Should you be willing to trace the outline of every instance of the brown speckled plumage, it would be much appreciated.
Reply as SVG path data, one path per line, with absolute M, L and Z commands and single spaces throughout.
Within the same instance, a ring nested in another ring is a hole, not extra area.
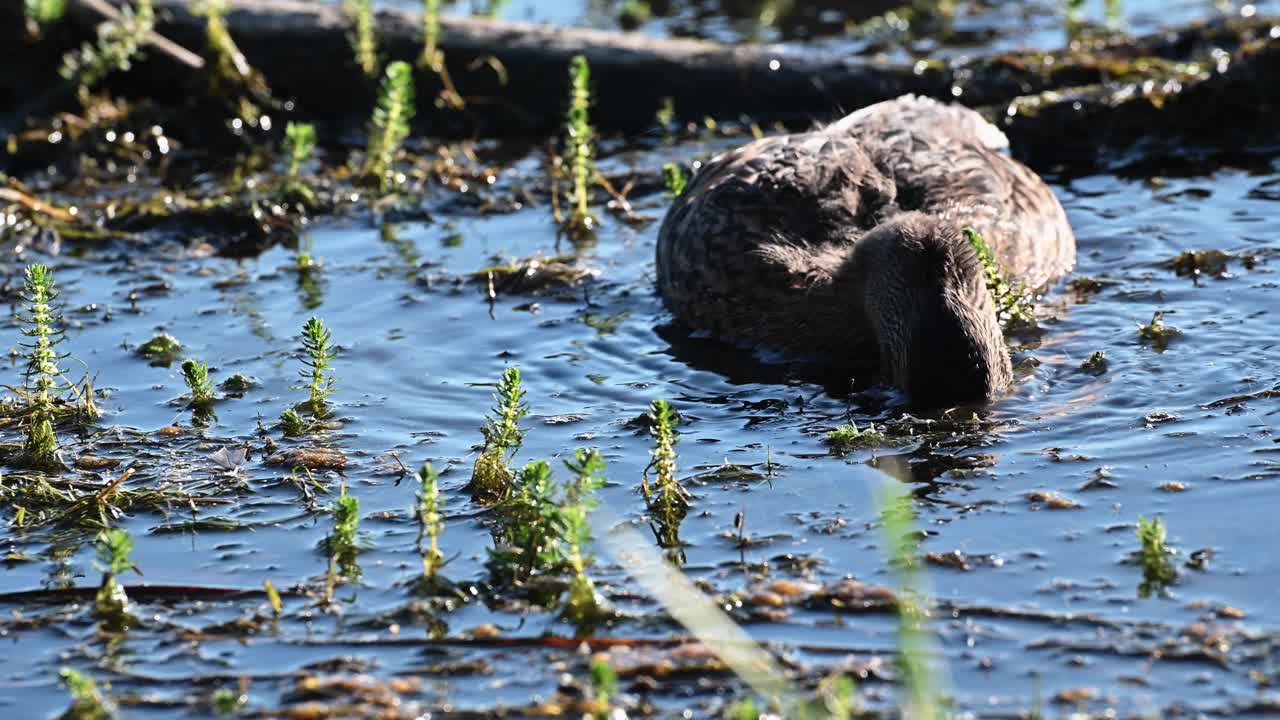
M 941 403 L 990 397 L 1009 384 L 1009 360 L 977 257 L 959 230 L 970 225 L 983 234 L 1010 280 L 1041 289 L 1068 271 L 1074 262 L 1075 242 L 1064 212 L 1051 190 L 1029 169 L 998 151 L 1007 143 L 1001 133 L 971 110 L 909 95 L 866 108 L 818 131 L 762 139 L 717 157 L 702 168 L 666 214 L 657 245 L 658 289 L 676 318 L 695 329 L 797 355 L 816 356 L 859 370 L 876 368 L 920 402 Z

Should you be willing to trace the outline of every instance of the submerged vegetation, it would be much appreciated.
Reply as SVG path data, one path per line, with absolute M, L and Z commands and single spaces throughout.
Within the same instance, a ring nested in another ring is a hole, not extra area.
M 670 550 L 679 547 L 679 527 L 689 509 L 689 494 L 676 476 L 676 431 L 677 415 L 667 401 L 660 399 L 652 402 L 648 416 L 650 433 L 654 436 L 655 448 L 651 453 L 652 458 L 642 477 L 641 489 L 652 518 L 656 524 L 655 533 L 661 546 Z M 653 474 L 652 482 L 649 475 L 651 470 Z
M 155 17 L 152 0 L 137 0 L 135 5 L 121 8 L 119 20 L 104 22 L 97 27 L 97 42 L 83 44 L 78 50 L 67 53 L 63 58 L 60 74 L 78 88 L 82 102 L 87 102 L 89 92 L 112 72 L 129 70 L 141 51 L 147 37 L 154 29 Z
M 24 387 L 22 391 L 27 409 L 27 432 L 21 458 L 24 465 L 35 469 L 54 470 L 62 465 L 57 455 L 58 445 L 53 426 L 56 410 L 55 401 L 67 388 L 58 364 L 62 358 L 55 348 L 65 340 L 62 328 L 62 318 L 54 307 L 58 294 L 50 270 L 41 264 L 27 267 L 24 280 L 25 326 L 21 333 L 30 340 L 22 345 L 27 351 Z
M 417 496 L 417 515 L 419 526 L 417 543 L 422 558 L 424 579 L 431 580 L 435 578 L 445 562 L 439 541 L 444 529 L 442 506 L 443 502 L 438 483 L 438 474 L 429 462 L 416 474 L 420 486 Z M 424 538 L 428 543 L 423 547 Z
M 1138 593 L 1140 597 L 1147 597 L 1154 593 L 1158 593 L 1177 581 L 1177 572 L 1172 562 L 1173 551 L 1166 545 L 1167 531 L 1163 521 L 1157 517 L 1149 520 L 1139 516 L 1136 533 L 1140 544 L 1139 558 L 1143 572 L 1143 578 L 1139 586 Z

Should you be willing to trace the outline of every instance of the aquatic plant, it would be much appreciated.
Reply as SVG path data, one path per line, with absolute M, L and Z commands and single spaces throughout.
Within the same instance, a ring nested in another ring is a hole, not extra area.
M 853 421 L 849 421 L 848 423 L 829 432 L 823 437 L 823 442 L 830 447 L 832 452 L 839 455 L 844 455 L 856 449 L 882 444 L 885 439 L 884 434 L 876 429 L 874 423 L 869 423 L 867 429 L 859 429 Z
M 312 423 L 303 418 L 294 408 L 287 408 L 280 414 L 280 421 L 282 433 L 286 437 L 300 437 L 307 434 L 312 429 Z
M 302 168 L 310 159 L 316 145 L 316 131 L 312 124 L 290 122 L 286 125 L 284 147 L 287 163 L 285 178 L 281 190 L 282 199 L 300 203 L 305 207 L 315 205 L 315 193 L 301 173 Z
M 27 407 L 27 434 L 20 457 L 21 464 L 34 469 L 53 470 L 62 466 L 58 456 L 58 442 L 53 426 L 55 411 L 55 401 L 66 386 L 61 380 L 62 372 L 58 364 L 62 357 L 55 348 L 65 340 L 62 319 L 55 306 L 59 294 L 48 266 L 33 264 L 25 270 L 22 298 L 26 304 L 20 318 L 24 325 L 20 331 L 30 342 L 19 343 L 26 351 L 27 366 L 25 372 L 24 386 L 21 391 Z
M 262 113 L 252 96 L 269 97 L 269 92 L 264 81 L 250 65 L 230 34 L 225 21 L 226 0 L 204 0 L 194 8 L 195 12 L 206 15 L 206 43 L 213 60 L 212 65 L 211 83 L 215 95 L 230 100 L 237 115 L 250 125 L 257 125 Z
M 70 51 L 63 56 L 59 75 L 77 86 L 83 103 L 88 90 L 100 82 L 113 71 L 128 71 L 148 36 L 154 29 L 155 18 L 152 0 L 136 0 L 136 10 L 127 5 L 121 8 L 119 19 L 101 23 L 96 27 L 97 37 L 95 42 L 86 42 L 77 50 Z
M 419 525 L 417 544 L 422 559 L 424 577 L 429 579 L 435 577 L 444 564 L 444 557 L 439 548 L 439 539 L 444 529 L 442 506 L 442 498 L 438 485 L 438 472 L 427 462 L 417 474 L 420 487 L 417 496 L 417 514 Z M 428 541 L 427 548 L 423 548 L 424 538 Z
M 655 440 L 655 449 L 650 452 L 652 457 L 642 476 L 641 490 L 649 510 L 657 524 L 656 532 L 660 545 L 665 548 L 677 548 L 680 544 L 678 539 L 679 527 L 689 507 L 689 494 L 676 476 L 676 446 L 677 438 L 675 428 L 677 417 L 670 405 L 663 398 L 652 402 L 649 414 L 649 429 Z M 654 478 L 651 484 L 649 474 L 652 469 Z
M 248 698 L 244 692 L 227 688 L 220 688 L 213 693 L 212 702 L 215 713 L 219 715 L 235 715 L 247 704 Z
M 182 348 L 182 343 L 175 337 L 167 333 L 160 333 L 137 347 L 137 353 L 151 361 L 152 365 L 163 366 L 168 366 L 177 359 Z
M 562 153 L 567 158 L 568 172 L 571 185 L 569 199 L 572 206 L 563 226 L 567 234 L 574 239 L 588 237 L 598 223 L 590 208 L 590 186 L 596 179 L 594 132 L 589 120 L 589 109 L 591 102 L 590 69 L 585 56 L 577 55 L 572 59 L 569 70 L 570 86 L 570 95 Z
M 132 624 L 133 619 L 129 611 L 129 600 L 123 587 L 118 580 L 120 575 L 133 567 L 130 557 L 133 549 L 133 541 L 126 531 L 122 529 L 101 530 L 96 537 L 96 548 L 99 566 L 104 576 L 95 597 L 95 608 L 100 623 L 106 628 L 113 631 L 122 631 Z
M 181 366 L 183 377 L 189 390 L 189 405 L 194 408 L 208 408 L 215 401 L 213 383 L 209 376 L 207 363 L 192 359 L 187 359 Z
M 687 181 L 683 171 L 680 166 L 674 163 L 667 163 L 662 166 L 663 181 L 668 194 L 672 198 L 677 198 L 684 193 Z
M 573 574 L 567 594 L 563 615 L 572 622 L 581 626 L 600 618 L 604 613 L 603 601 L 585 570 L 591 559 L 583 553 L 583 548 L 591 539 L 591 531 L 587 516 L 599 503 L 596 493 L 605 483 L 603 472 L 606 464 L 598 450 L 576 449 L 573 458 L 565 461 L 565 465 L 573 475 L 564 489 L 563 501 L 554 525 L 563 548 L 563 559 Z
M 332 503 L 330 510 L 332 521 L 332 528 L 326 542 L 330 558 L 325 595 L 326 601 L 331 601 L 333 591 L 337 584 L 340 576 L 353 580 L 359 580 L 360 570 L 356 560 L 359 550 L 357 539 L 359 520 L 359 502 L 357 498 L 349 494 L 344 484 L 339 498 Z
M 1006 331 L 1016 331 L 1022 329 L 1033 328 L 1037 325 L 1034 313 L 1034 298 L 1031 292 L 1021 285 L 1015 287 L 1009 284 L 991 249 L 976 230 L 966 226 L 962 231 L 977 254 L 985 275 L 987 287 L 995 304 L 998 319 L 1004 324 Z
M 494 395 L 495 404 L 482 429 L 484 445 L 474 465 L 469 488 L 473 497 L 482 502 L 494 502 L 509 497 L 514 476 L 509 463 L 522 444 L 524 435 L 518 422 L 530 412 L 524 400 L 525 395 L 519 368 L 508 368 L 504 372 Z
M 648 22 L 652 14 L 652 9 L 646 0 L 627 0 L 620 9 L 618 17 L 620 26 L 626 30 L 634 30 Z
M 444 52 L 439 48 L 440 26 L 440 0 L 423 0 L 423 9 L 422 14 L 423 50 L 419 60 L 419 65 L 430 70 L 439 77 L 442 87 L 436 101 L 437 106 L 447 106 L 459 110 L 466 106 L 466 102 L 457 91 L 452 81 L 446 65 Z
M 29 23 L 33 23 L 40 27 L 45 27 L 60 22 L 65 14 L 66 0 L 24 0 L 24 14 Z
M 1155 311 L 1149 324 L 1143 325 L 1139 324 L 1138 331 L 1140 341 L 1149 342 L 1154 350 L 1161 353 L 1167 348 L 1169 341 L 1180 334 L 1178 328 L 1165 324 L 1163 311 Z
M 668 128 L 675 120 L 675 108 L 674 99 L 669 96 L 662 98 L 662 102 L 655 114 L 655 118 L 659 125 L 664 128 Z
M 591 660 L 589 667 L 591 678 L 591 686 L 594 693 L 594 705 L 589 715 L 590 720 L 612 720 L 613 716 L 611 709 L 612 699 L 617 693 L 617 674 L 606 659 L 596 658 Z
M 412 67 L 404 61 L 396 61 L 389 64 L 385 72 L 376 106 L 371 119 L 362 175 L 364 181 L 377 186 L 379 190 L 385 192 L 389 184 L 392 166 L 403 142 L 410 135 L 410 125 L 415 112 Z
M 64 667 L 60 669 L 59 676 L 71 695 L 71 706 L 58 717 L 68 720 L 108 720 L 115 717 L 115 707 L 108 697 L 103 695 L 92 678 L 73 669 Z
M 881 527 L 889 563 L 897 573 L 897 658 L 899 683 L 905 693 L 901 709 L 903 716 L 918 720 L 937 720 L 943 717 L 943 706 L 937 680 L 929 665 L 929 636 L 925 626 L 928 615 L 925 596 L 920 575 L 921 560 L 917 557 L 915 520 L 911 494 L 905 491 L 899 482 L 892 480 L 882 487 L 879 499 Z
M 297 389 L 308 389 L 309 398 L 303 405 L 318 421 L 327 417 L 329 412 L 328 399 L 332 393 L 336 379 L 332 371 L 332 361 L 336 358 L 337 352 L 332 342 L 332 334 L 321 319 L 313 316 L 303 326 L 302 342 L 305 355 L 302 361 L 304 368 L 299 374 L 307 384 Z
M 367 76 L 373 77 L 377 74 L 379 67 L 378 50 L 376 32 L 371 0 L 345 0 L 347 11 L 353 15 L 354 23 L 354 31 L 350 38 L 356 63 Z
M 1095 351 L 1080 366 L 1082 371 L 1094 375 L 1100 375 L 1105 373 L 1108 368 L 1108 361 L 1104 351 Z
M 1148 597 L 1154 592 L 1158 592 L 1177 581 L 1177 572 L 1170 559 L 1174 552 L 1166 546 L 1167 530 L 1161 519 L 1157 517 L 1148 520 L 1143 517 L 1138 517 L 1136 534 L 1141 546 L 1139 557 L 1143 570 L 1143 579 L 1138 588 L 1139 597 Z
M 272 612 L 275 617 L 279 617 L 283 608 L 282 601 L 279 593 L 273 582 L 269 578 L 263 581 L 264 590 L 268 599 L 268 603 L 271 608 Z

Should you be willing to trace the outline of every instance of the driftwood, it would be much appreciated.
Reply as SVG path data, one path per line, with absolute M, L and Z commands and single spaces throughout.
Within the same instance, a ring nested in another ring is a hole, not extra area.
M 562 124 L 569 58 L 581 52 L 591 63 L 595 93 L 592 121 L 604 129 L 624 132 L 652 128 L 656 110 L 670 97 L 678 117 L 691 120 L 709 116 L 807 124 L 908 92 L 955 100 L 983 109 L 1006 128 L 1018 153 L 1038 164 L 1093 157 L 1100 151 L 1141 141 L 1264 141 L 1280 121 L 1280 21 L 1263 18 L 1220 20 L 1147 37 L 1101 41 L 1057 53 L 1029 52 L 905 66 L 805 49 L 764 46 L 728 46 L 704 41 L 457 17 L 442 18 L 442 45 L 449 73 L 468 105 L 460 111 L 435 102 L 440 80 L 429 70 L 418 70 L 419 121 L 427 131 L 439 134 L 546 136 Z M 298 112 L 319 119 L 359 121 L 369 113 L 376 84 L 356 67 L 349 41 L 351 21 L 340 8 L 296 0 L 234 0 L 227 18 L 230 31 L 250 62 L 264 74 L 279 97 L 295 100 Z M 113 83 L 123 90 L 152 97 L 180 97 L 190 86 L 191 68 L 155 52 L 152 58 Z M 382 58 L 416 61 L 421 52 L 420 17 L 412 11 L 389 9 L 376 14 Z M 191 14 L 184 0 L 157 0 L 157 33 L 189 49 L 204 49 L 204 18 Z M 72 35 L 86 36 L 102 15 L 84 0 L 71 0 Z M 0 99 L 15 94 L 12 73 L 0 70 Z M 31 83 L 33 74 L 20 70 L 17 81 Z M 37 67 L 5 60 L 6 69 Z M 38 43 L 24 49 L 48 55 Z

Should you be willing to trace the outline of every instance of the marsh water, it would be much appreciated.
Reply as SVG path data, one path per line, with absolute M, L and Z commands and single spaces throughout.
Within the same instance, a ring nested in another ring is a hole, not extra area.
M 859 698 L 868 708 L 890 708 L 897 618 L 884 608 L 861 612 L 751 603 L 758 589 L 781 579 L 830 586 L 845 578 L 894 586 L 880 530 L 879 487 L 890 481 L 909 485 L 917 512 L 944 684 L 959 709 L 980 716 L 1093 713 L 1246 716 L 1277 711 L 1280 700 L 1270 689 L 1280 662 L 1280 562 L 1273 550 L 1275 507 L 1280 507 L 1275 318 L 1280 230 L 1280 155 L 1257 153 L 1086 175 L 1048 175 L 1078 235 L 1077 276 L 1098 282 L 1055 288 L 1040 305 L 1041 332 L 1015 340 L 1019 380 L 1010 395 L 983 408 L 913 414 L 888 390 L 849 394 L 847 378 L 698 336 L 674 325 L 653 291 L 653 243 L 668 200 L 655 181 L 664 162 L 688 163 L 744 141 L 742 135 L 654 133 L 637 141 L 605 143 L 600 168 L 611 177 L 648 179 L 629 195 L 639 221 L 602 211 L 596 242 L 575 249 L 595 277 L 582 285 L 494 294 L 464 277 L 501 259 L 566 253 L 544 191 L 546 172 L 541 150 L 497 163 L 493 182 L 434 189 L 410 217 L 380 217 L 360 208 L 313 220 L 305 232 L 323 268 L 301 283 L 290 249 L 277 245 L 250 259 L 219 257 L 207 230 L 159 232 L 140 241 L 32 247 L 20 259 L 50 263 L 63 290 L 70 352 L 95 373 L 104 415 L 92 437 L 62 438 L 69 459 L 85 448 L 122 466 L 79 470 L 85 482 L 104 485 L 132 466 L 131 487 L 177 487 L 199 500 L 119 517 L 135 541 L 133 586 L 207 588 L 207 593 L 134 594 L 140 624 L 121 639 L 97 635 L 91 595 L 6 600 L 0 620 L 0 716 L 53 717 L 68 705 L 57 671 L 72 666 L 108 684 L 130 718 L 212 714 L 212 692 L 246 689 L 248 711 L 294 708 L 319 700 L 391 717 L 495 711 L 524 715 L 589 674 L 573 625 L 525 603 L 461 602 L 448 611 L 424 605 L 412 587 L 420 572 L 412 472 L 428 460 L 444 472 L 446 576 L 465 589 L 484 580 L 492 517 L 465 492 L 496 380 L 507 367 L 520 367 L 532 412 L 518 463 L 596 446 L 609 461 L 591 574 L 620 617 L 593 631 L 618 671 L 633 715 L 705 717 L 747 692 L 729 673 L 656 642 L 686 635 L 618 555 L 620 545 L 651 539 L 639 486 L 653 441 L 635 419 L 660 397 L 680 412 L 679 473 L 693 496 L 682 530 L 684 570 L 803 680 L 845 670 L 859 677 Z M 4 592 L 98 586 L 91 531 L 10 524 L 0 532 L 8 560 L 0 574 Z M 299 328 L 313 314 L 326 320 L 339 347 L 334 403 L 339 426 L 306 440 L 282 440 L 275 424 L 281 410 L 298 400 Z M 193 427 L 178 364 L 152 365 L 135 348 L 161 331 L 182 341 L 182 356 L 209 361 L 217 382 L 239 373 L 258 380 L 242 397 L 221 399 L 210 427 Z M 303 595 L 326 575 L 330 503 L 343 483 L 361 501 L 361 579 L 338 587 L 328 608 Z M 1136 559 L 1138 518 L 1162 518 L 1178 575 L 1173 585 L 1150 588 Z M 264 462 L 268 436 L 281 446 L 340 449 L 349 459 L 342 473 L 318 470 L 310 482 Z M 849 421 L 889 428 L 886 441 L 840 456 L 823 444 L 825 433 Z M 577 3 L 511 3 L 507 13 L 563 22 L 590 17 Z M 1172 261 L 1197 249 L 1222 251 L 1224 265 L 1181 275 Z M 1180 332 L 1164 346 L 1141 340 L 1138 329 L 1158 312 Z M 285 591 L 283 614 L 272 623 L 260 590 L 266 580 Z M 1094 352 L 1106 353 L 1105 373 L 1080 368 Z M 306 685 L 304 678 L 336 676 L 348 684 Z M 12 317 L 3 331 L 16 348 L 19 324 Z M 250 448 L 242 465 L 218 451 Z M 3 382 L 21 382 L 16 358 Z M 3 272 L 15 282 L 22 265 L 10 262 Z

